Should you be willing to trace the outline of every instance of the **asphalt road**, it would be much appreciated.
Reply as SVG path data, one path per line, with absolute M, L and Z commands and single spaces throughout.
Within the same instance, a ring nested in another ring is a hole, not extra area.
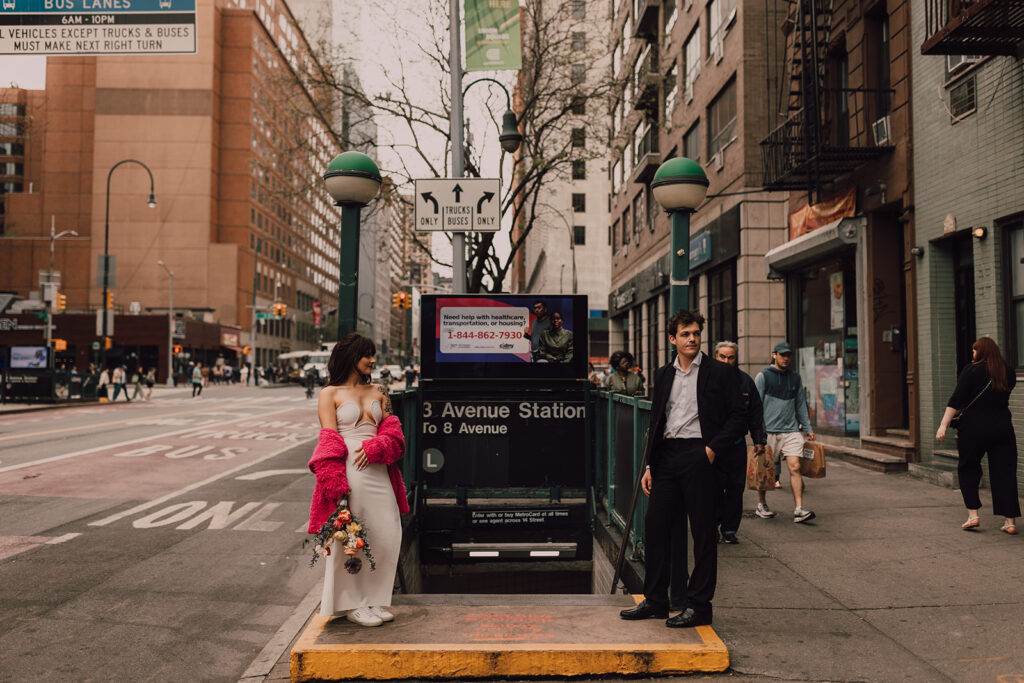
M 317 435 L 315 405 L 299 388 L 265 389 L 212 386 L 197 400 L 186 390 L 158 388 L 152 401 L 0 415 L 0 681 L 59 680 L 94 681 L 175 681 L 238 680 L 318 584 L 323 568 L 308 568 L 309 553 L 302 547 L 313 479 L 305 467 Z

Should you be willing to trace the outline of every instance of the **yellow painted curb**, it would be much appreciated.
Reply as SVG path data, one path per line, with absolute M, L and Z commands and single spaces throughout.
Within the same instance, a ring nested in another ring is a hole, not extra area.
M 695 628 L 702 642 L 698 644 L 653 644 L 639 647 L 635 644 L 587 644 L 583 643 L 545 644 L 526 643 L 520 644 L 342 644 L 320 645 L 316 643 L 330 618 L 316 614 L 295 645 L 290 656 L 291 681 L 363 679 L 380 680 L 416 678 L 439 679 L 466 678 L 483 678 L 491 676 L 575 676 L 609 674 L 624 675 L 679 674 L 683 673 L 725 671 L 729 665 L 728 649 L 709 625 Z

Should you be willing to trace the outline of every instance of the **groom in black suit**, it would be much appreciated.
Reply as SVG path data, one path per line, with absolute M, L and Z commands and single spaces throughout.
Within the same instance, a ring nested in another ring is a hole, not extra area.
M 713 359 L 700 351 L 703 318 L 700 313 L 680 310 L 668 322 L 669 339 L 678 352 L 675 361 L 655 372 L 647 456 L 648 467 L 641 480 L 643 491 L 650 497 L 645 526 L 646 552 L 644 602 L 619 614 L 624 619 L 668 618 L 673 520 L 683 515 L 688 519 L 694 546 L 694 566 L 684 593 L 685 606 L 682 612 L 666 621 L 669 627 L 688 627 L 710 624 L 712 620 L 712 602 L 717 578 L 717 524 L 718 483 L 712 464 L 717 453 L 725 453 L 747 431 L 736 368 Z

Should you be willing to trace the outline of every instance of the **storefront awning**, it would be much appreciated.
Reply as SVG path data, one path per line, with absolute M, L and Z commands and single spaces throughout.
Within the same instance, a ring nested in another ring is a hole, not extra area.
M 782 279 L 784 273 L 796 269 L 830 253 L 851 245 L 856 245 L 860 233 L 866 225 L 866 217 L 859 216 L 850 218 L 841 218 L 770 250 L 765 256 L 769 279 Z

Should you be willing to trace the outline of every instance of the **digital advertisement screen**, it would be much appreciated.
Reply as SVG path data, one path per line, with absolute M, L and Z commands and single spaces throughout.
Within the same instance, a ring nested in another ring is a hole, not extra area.
M 474 294 L 470 295 L 431 295 L 423 297 L 422 333 L 423 345 L 422 366 L 424 378 L 585 378 L 588 354 L 587 335 L 587 299 L 580 295 L 530 295 Z
M 43 369 L 47 368 L 47 351 L 46 347 L 38 346 L 11 346 L 11 368 L 36 368 Z

